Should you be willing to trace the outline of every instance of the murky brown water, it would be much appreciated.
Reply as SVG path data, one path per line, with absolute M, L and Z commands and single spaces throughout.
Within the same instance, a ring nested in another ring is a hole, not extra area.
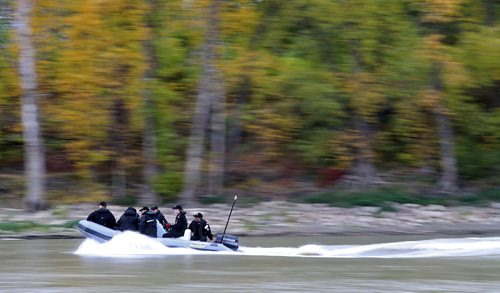
M 84 240 L 0 240 L 0 292 L 184 292 L 500 292 L 500 255 L 480 256 L 405 258 L 375 258 L 297 257 L 253 255 L 223 255 L 216 253 L 205 255 L 188 254 L 182 255 L 164 255 L 101 257 L 73 254 Z M 264 252 L 270 254 L 282 247 L 298 247 L 305 244 L 313 243 L 325 245 L 379 243 L 384 242 L 410 240 L 406 238 L 382 237 L 317 237 L 313 239 L 302 237 L 241 238 L 245 246 L 252 247 L 262 246 Z

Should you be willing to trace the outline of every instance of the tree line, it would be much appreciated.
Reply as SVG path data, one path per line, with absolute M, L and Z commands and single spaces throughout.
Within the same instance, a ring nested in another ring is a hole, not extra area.
M 498 18 L 500 3 L 495 0 L 332 0 L 289 1 L 269 0 L 88 0 L 72 1 L 50 0 L 0 0 L 0 169 L 5 173 L 24 170 L 26 187 L 23 201 L 29 210 L 45 208 L 52 189 L 47 179 L 51 174 L 70 173 L 79 186 L 73 193 L 84 199 L 90 196 L 110 196 L 113 200 L 137 195 L 143 203 L 179 199 L 185 202 L 197 202 L 201 197 L 222 195 L 233 189 L 258 195 L 270 181 L 283 189 L 293 190 L 297 185 L 289 182 L 325 182 L 327 189 L 341 181 L 355 188 L 373 188 L 387 183 L 387 174 L 395 178 L 401 174 L 428 174 L 434 193 L 453 194 L 470 184 L 498 184 L 500 156 L 500 29 Z

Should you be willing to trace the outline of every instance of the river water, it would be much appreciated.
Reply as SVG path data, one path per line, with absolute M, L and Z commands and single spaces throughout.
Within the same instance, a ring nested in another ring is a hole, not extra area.
M 100 244 L 89 239 L 55 240 L 0 240 L 0 292 L 254 292 L 500 292 L 500 237 L 470 237 L 438 238 L 373 236 L 369 237 L 341 236 L 333 237 L 254 237 L 240 238 L 241 251 L 233 253 L 211 252 L 207 253 L 181 248 L 166 248 L 154 241 L 136 233 L 127 232 L 117 236 L 108 243 Z

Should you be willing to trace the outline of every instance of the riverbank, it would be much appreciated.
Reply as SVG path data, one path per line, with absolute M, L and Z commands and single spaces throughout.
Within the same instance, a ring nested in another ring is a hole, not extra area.
M 500 204 L 494 203 L 487 207 L 475 207 L 467 206 L 447 207 L 438 205 L 392 204 L 390 211 L 377 207 L 363 207 L 343 208 L 333 207 L 323 204 L 307 204 L 273 201 L 264 202 L 248 207 L 237 206 L 232 215 L 228 228 L 228 233 L 243 236 L 301 235 L 306 236 L 315 235 L 416 234 L 439 234 L 458 235 L 475 234 L 479 235 L 500 233 Z M 73 225 L 85 217 L 96 207 L 87 203 L 77 205 L 61 205 L 49 210 L 32 213 L 17 209 L 0 208 L 0 238 L 77 238 L 81 237 Z M 186 209 L 188 221 L 192 221 L 192 214 L 202 212 L 214 232 L 223 232 L 230 206 L 223 203 Z M 171 208 L 159 206 L 168 221 L 173 223 L 174 217 Z M 113 205 L 108 207 L 118 219 L 126 207 Z

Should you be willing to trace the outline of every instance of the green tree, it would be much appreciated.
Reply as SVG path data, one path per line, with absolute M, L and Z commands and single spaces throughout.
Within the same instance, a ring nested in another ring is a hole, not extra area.
M 460 37 L 457 48 L 452 52 L 455 59 L 461 61 L 468 78 L 455 87 L 459 95 L 461 103 L 453 103 L 457 113 L 455 119 L 461 132 L 460 142 L 457 147 L 457 154 L 461 177 L 466 179 L 495 178 L 498 174 L 500 139 L 498 135 L 500 128 L 498 95 L 500 88 L 500 39 L 498 35 L 499 25 L 495 11 L 500 10 L 500 4 L 493 1 L 471 2 L 464 10 L 464 20 L 462 26 L 463 33 Z
M 440 191 L 448 193 L 458 190 L 458 172 L 456 152 L 456 137 L 454 130 L 452 116 L 456 113 L 453 105 L 460 104 L 461 96 L 456 92 L 457 87 L 467 79 L 461 63 L 453 58 L 450 52 L 460 36 L 460 30 L 453 29 L 460 21 L 463 10 L 463 5 L 469 1 L 457 0 L 439 1 L 430 0 L 426 1 L 413 2 L 413 7 L 418 14 L 418 18 L 423 31 L 422 48 L 421 53 L 423 58 L 428 64 L 428 83 L 421 96 L 422 102 L 434 116 L 439 146 L 441 176 L 438 185 Z
M 0 52 L 0 90 L 0 161 L 4 163 L 17 163 L 22 162 L 23 155 L 21 146 L 22 142 L 22 137 L 19 113 L 20 105 L 19 100 L 19 86 L 17 78 L 16 61 L 16 53 L 13 49 L 13 44 L 15 40 L 12 33 L 13 29 L 14 15 L 13 11 L 14 7 L 12 1 L 8 0 L 2 0 L 0 3 Z
M 304 66 L 301 72 L 302 76 L 315 75 L 303 72 L 308 68 L 312 72 L 325 72 L 331 75 L 326 85 L 322 86 L 315 85 L 309 78 L 294 80 L 299 85 L 309 83 L 313 90 L 301 97 L 311 96 L 315 88 L 319 95 L 310 97 L 311 101 L 316 101 L 318 108 L 297 120 L 305 122 L 301 134 L 316 138 L 315 142 L 327 140 L 330 144 L 326 149 L 324 143 L 304 144 L 302 150 L 318 155 L 329 157 L 328 163 L 352 170 L 356 186 L 368 186 L 379 181 L 376 169 L 374 164 L 377 158 L 376 150 L 387 144 L 380 132 L 379 114 L 387 109 L 391 110 L 391 102 L 405 94 L 403 88 L 398 88 L 409 84 L 399 73 L 411 71 L 404 62 L 412 54 L 411 46 L 416 44 L 416 34 L 411 22 L 406 16 L 403 3 L 383 1 L 311 1 L 306 4 L 300 1 L 266 1 L 262 6 L 265 22 L 260 29 L 263 33 L 260 41 L 262 47 L 282 56 L 291 56 L 305 60 L 310 66 Z M 322 115 L 324 122 L 315 121 L 318 117 L 317 113 L 324 113 L 327 109 L 331 111 L 328 116 Z M 325 90 L 328 84 L 327 95 L 319 94 Z M 286 111 L 286 115 L 295 115 Z

